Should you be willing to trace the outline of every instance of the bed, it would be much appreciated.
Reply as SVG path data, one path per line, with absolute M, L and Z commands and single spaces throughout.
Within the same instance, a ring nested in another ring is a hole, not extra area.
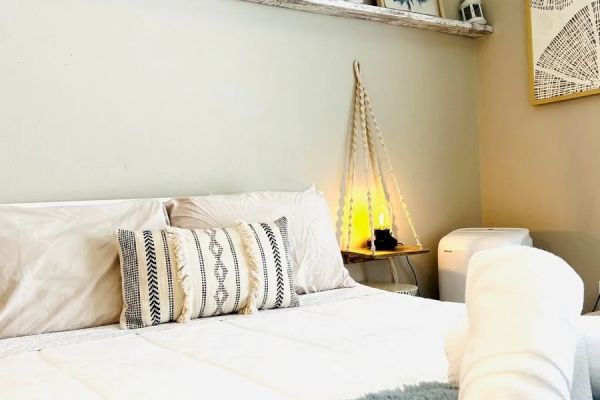
M 115 325 L 0 340 L 0 392 L 5 399 L 48 399 L 149 398 L 172 399 L 217 397 L 228 399 L 353 399 L 369 393 L 424 381 L 447 381 L 447 366 L 444 350 L 445 333 L 455 320 L 465 314 L 463 305 L 390 293 L 360 285 L 353 288 L 338 289 L 300 296 L 301 307 L 263 311 L 249 316 L 235 315 L 198 319 L 185 324 L 170 323 L 136 330 L 121 330 Z
M 583 288 L 580 277 L 562 260 L 538 249 L 514 247 L 479 254 L 471 272 L 471 293 L 478 298 L 467 306 L 386 292 L 356 284 L 344 267 L 324 197 L 312 188 L 302 192 L 267 192 L 185 198 L 0 206 L 0 398 L 5 399 L 183 399 L 187 398 L 262 399 L 357 399 L 368 394 L 426 382 L 445 382 L 453 397 L 459 385 L 462 397 L 477 400 L 488 397 L 490 380 L 498 384 L 492 392 L 550 393 L 546 390 L 559 384 L 559 397 L 536 396 L 528 398 L 587 400 L 600 397 L 600 376 L 595 361 L 599 350 L 597 317 L 579 318 Z M 520 361 L 509 364 L 493 361 L 514 354 L 537 364 L 519 372 Z M 568 297 L 561 291 L 570 278 L 572 289 Z M 560 378 L 546 372 L 560 366 Z M 421 385 L 426 390 L 446 385 Z M 481 370 L 477 355 L 486 361 Z
M 152 199 L 0 205 L 0 399 L 182 399 L 186 398 L 261 399 L 356 399 L 366 394 L 423 382 L 447 382 L 448 364 L 444 349 L 446 331 L 466 313 L 463 305 L 386 292 L 355 283 L 344 267 L 324 197 L 312 188 L 301 192 L 266 192 L 181 199 Z M 218 295 L 222 285 L 232 294 L 220 304 L 221 308 L 235 300 L 231 313 L 250 303 L 250 289 L 263 305 L 289 295 L 290 303 L 244 315 L 235 313 L 183 320 L 185 297 L 180 295 L 200 257 L 209 265 L 210 254 L 219 253 L 207 275 L 222 276 L 223 265 L 230 269 L 231 288 L 224 279 L 216 286 L 208 278 L 187 295 L 199 303 Z M 260 225 L 281 233 L 268 244 L 257 235 L 252 249 L 235 239 L 219 242 L 215 232 L 226 232 L 240 220 L 267 222 Z M 172 229 L 179 229 L 179 239 L 196 228 L 194 236 L 202 238 L 202 232 L 212 232 L 211 245 L 200 250 L 199 241 L 182 258 L 175 246 Z M 138 328 L 122 318 L 143 300 L 144 307 L 155 307 L 161 320 L 141 319 L 153 326 Z M 121 239 L 122 228 L 142 233 L 144 239 L 133 253 L 124 255 Z M 124 256 L 134 258 L 137 266 L 137 296 L 130 302 Z M 151 300 L 150 263 L 156 268 L 171 265 L 166 274 L 158 275 L 158 305 Z M 239 279 L 252 276 L 247 261 L 261 259 L 262 273 L 256 268 L 256 287 Z M 289 230 L 277 225 L 283 215 L 289 219 Z M 233 263 L 225 257 L 227 251 L 238 254 Z M 280 284 L 279 277 L 289 277 L 292 284 Z M 277 242 L 280 250 L 280 262 L 274 257 Z M 154 237 L 152 252 L 146 240 Z M 186 267 L 189 275 L 178 275 Z M 163 247 L 156 241 L 164 236 Z

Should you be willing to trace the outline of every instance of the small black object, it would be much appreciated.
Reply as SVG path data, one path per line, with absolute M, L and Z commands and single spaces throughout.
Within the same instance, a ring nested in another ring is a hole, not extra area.
M 376 250 L 394 250 L 398 244 L 398 241 L 392 235 L 390 229 L 375 229 L 375 246 Z M 368 244 L 370 248 L 371 242 L 369 239 Z

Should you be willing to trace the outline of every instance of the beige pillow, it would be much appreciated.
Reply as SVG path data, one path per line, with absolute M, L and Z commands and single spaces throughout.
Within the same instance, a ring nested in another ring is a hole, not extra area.
M 302 192 L 257 192 L 232 195 L 222 195 L 204 196 L 189 198 L 173 199 L 166 204 L 172 226 L 188 229 L 204 229 L 212 227 L 233 226 L 237 220 L 254 221 L 270 221 L 285 215 L 289 222 L 289 239 L 293 250 L 291 255 L 294 277 L 297 293 L 301 294 L 346 287 L 351 287 L 356 285 L 344 265 L 331 221 L 331 214 L 323 195 L 312 188 Z
M 159 229 L 168 225 L 162 202 L 155 200 L 138 200 L 88 206 L 62 206 L 39 208 L 30 208 L 15 206 L 0 206 L 0 338 L 19 336 L 105 325 L 117 322 L 122 307 L 121 284 L 117 249 L 113 242 L 114 231 L 119 228 L 136 229 Z

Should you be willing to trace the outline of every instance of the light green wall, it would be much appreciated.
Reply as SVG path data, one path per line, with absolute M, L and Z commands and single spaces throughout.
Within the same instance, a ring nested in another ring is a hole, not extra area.
M 102 0 L 3 0 L 0 15 L 0 163 L 0 202 L 12 202 L 166 196 L 269 189 L 300 189 L 314 183 L 327 194 L 331 207 L 336 211 L 351 105 L 353 59 L 359 58 L 402 186 L 426 245 L 434 249 L 439 238 L 455 227 L 478 225 L 481 219 L 475 80 L 475 41 L 441 34 L 275 8 L 233 0 Z M 417 258 L 425 292 L 434 296 L 437 290 L 434 254 Z M 409 237 L 407 232 L 400 232 L 401 240 Z

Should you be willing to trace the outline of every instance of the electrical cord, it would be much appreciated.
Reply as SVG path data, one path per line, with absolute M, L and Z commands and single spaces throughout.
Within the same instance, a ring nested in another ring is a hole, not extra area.
M 592 312 L 595 312 L 597 309 L 598 305 L 600 301 L 600 294 L 597 299 Z
M 409 258 L 409 256 L 405 256 L 407 262 L 412 272 L 414 278 L 415 284 L 417 287 L 417 294 L 420 298 L 421 295 L 420 292 L 420 288 L 417 276 L 414 268 Z

